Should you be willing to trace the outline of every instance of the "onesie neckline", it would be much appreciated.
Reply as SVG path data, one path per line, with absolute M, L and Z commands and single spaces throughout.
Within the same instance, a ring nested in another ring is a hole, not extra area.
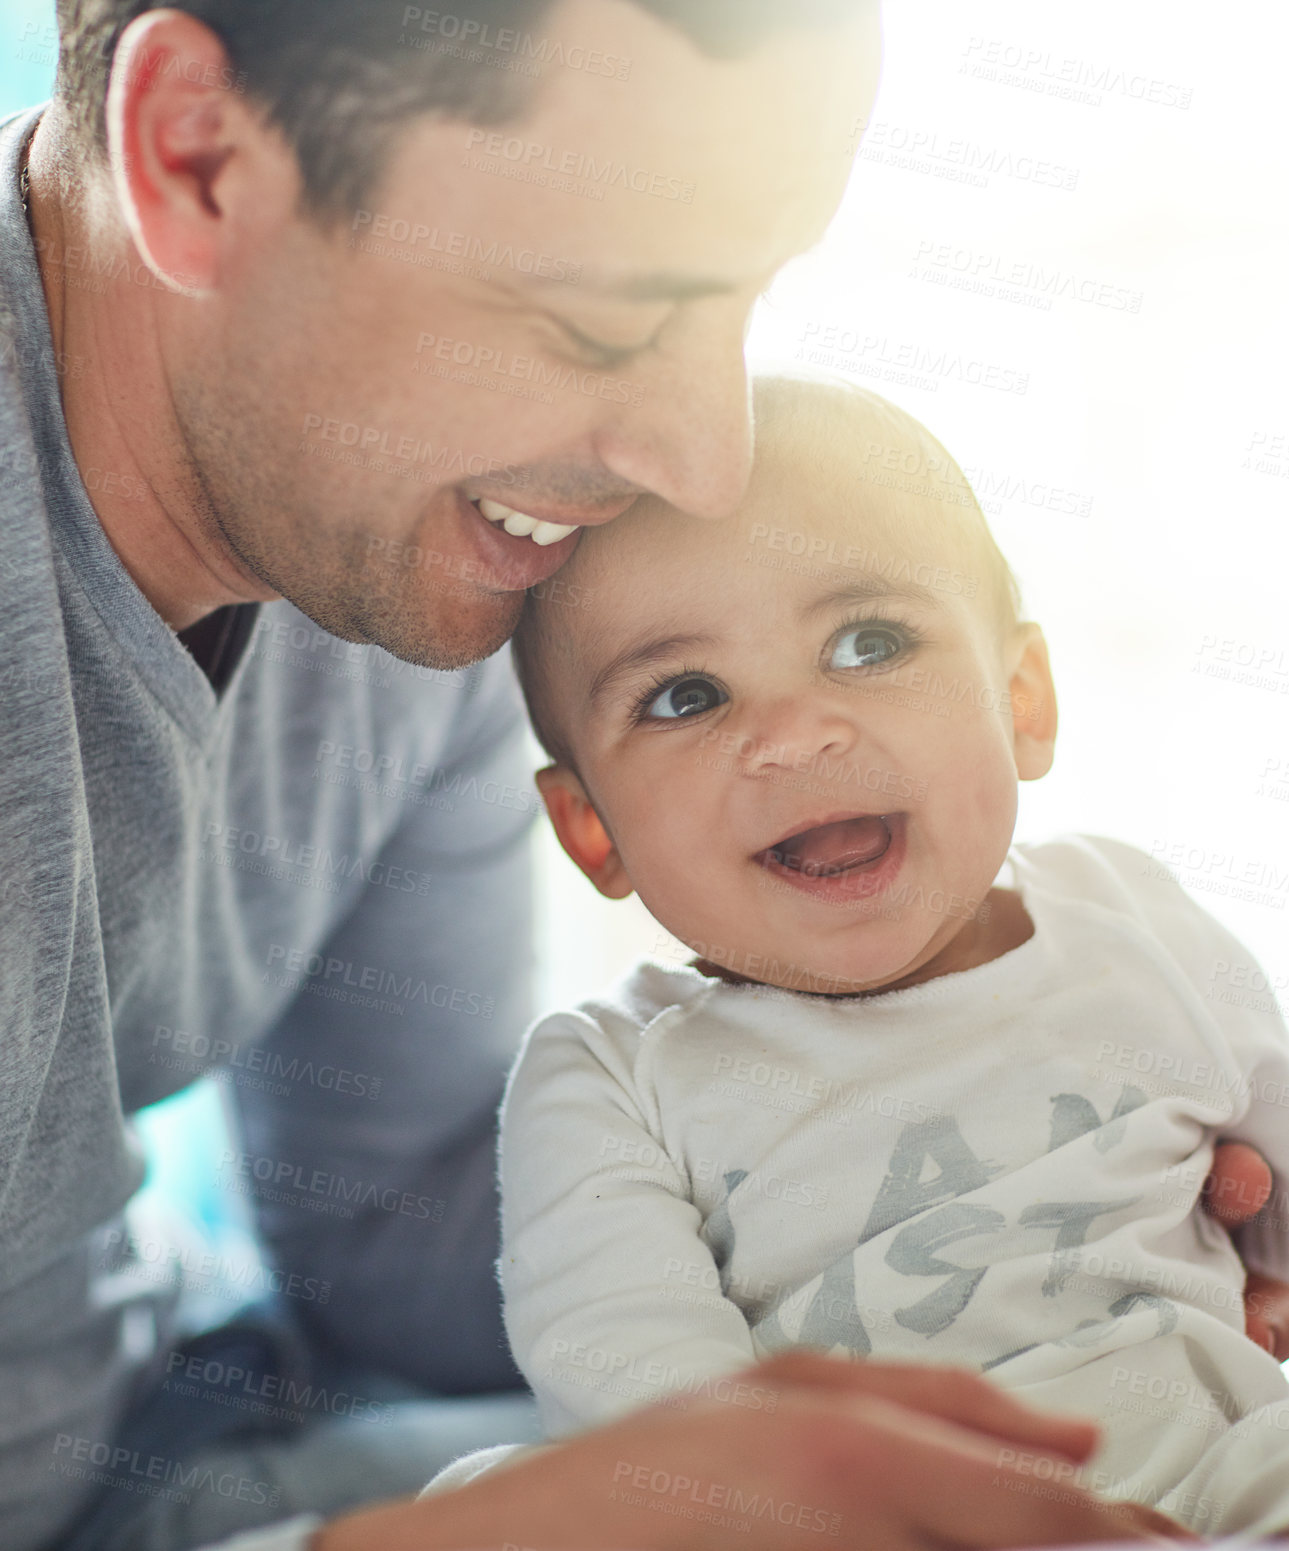
M 805 997 L 814 1004 L 845 1010 L 864 1008 L 885 1013 L 943 1002 L 964 994 L 1002 999 L 1004 985 L 1009 994 L 1028 991 L 1045 970 L 1052 956 L 1052 935 L 1046 924 L 1042 891 L 1033 887 L 1033 876 L 1020 847 L 1012 847 L 993 886 L 1007 888 L 1018 894 L 1034 928 L 1028 939 L 985 963 L 947 973 L 914 985 L 886 991 L 833 995 L 771 985 L 753 980 L 737 983 L 703 972 L 690 962 L 668 964 L 652 956 L 643 963 L 671 979 L 680 979 L 704 1000 L 737 996 L 752 1000 L 798 1000 Z

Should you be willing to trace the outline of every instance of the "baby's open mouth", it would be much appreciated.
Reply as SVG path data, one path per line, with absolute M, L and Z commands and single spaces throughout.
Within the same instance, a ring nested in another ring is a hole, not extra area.
M 857 815 L 804 830 L 783 839 L 758 854 L 754 859 L 764 864 L 775 864 L 810 878 L 835 877 L 858 870 L 878 861 L 887 852 L 892 840 L 891 824 L 887 815 Z

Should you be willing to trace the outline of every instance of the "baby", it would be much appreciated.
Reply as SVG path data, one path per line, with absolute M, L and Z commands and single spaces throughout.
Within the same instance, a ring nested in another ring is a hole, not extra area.
M 553 1435 L 678 1390 L 741 1398 L 728 1377 L 758 1357 L 797 1343 L 852 1357 L 968 1364 L 1040 1404 L 1097 1417 L 1105 1442 L 1083 1484 L 1154 1505 L 1203 1535 L 1289 1526 L 1289 1388 L 1275 1360 L 1244 1337 L 1240 1260 L 1197 1203 L 1217 1135 L 1246 1140 L 1289 1175 L 1285 1115 L 1259 1095 L 1289 1092 L 1289 1040 L 1276 1016 L 1207 998 L 1217 962 L 1248 963 L 1248 954 L 1145 855 L 1119 842 L 1079 836 L 1013 846 L 1018 781 L 1040 778 L 1052 764 L 1057 712 L 1042 632 L 1018 618 L 1016 587 L 964 479 L 944 450 L 902 411 L 844 383 L 778 378 L 758 385 L 756 470 L 743 508 L 728 521 L 698 522 L 652 500 L 580 541 L 559 597 L 530 597 L 514 648 L 535 726 L 554 762 L 537 780 L 564 849 L 607 897 L 636 893 L 695 959 L 641 964 L 608 993 L 534 1027 L 511 1080 L 503 1124 L 504 1282 L 508 1335 Z M 1244 1248 L 1262 1269 L 1289 1276 L 1289 1239 L 1266 1213 Z

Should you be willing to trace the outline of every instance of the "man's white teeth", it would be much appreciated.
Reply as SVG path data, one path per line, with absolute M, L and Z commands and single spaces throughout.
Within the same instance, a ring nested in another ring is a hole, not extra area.
M 537 545 L 546 546 L 556 542 L 575 532 L 579 524 L 565 525 L 538 519 L 487 498 L 480 498 L 476 504 L 481 514 L 490 522 L 503 525 L 506 532 L 516 537 L 530 537 Z
M 540 521 L 533 530 L 531 536 L 534 542 L 541 546 L 545 546 L 555 543 L 576 531 L 580 525 L 570 525 L 553 523 L 548 521 Z

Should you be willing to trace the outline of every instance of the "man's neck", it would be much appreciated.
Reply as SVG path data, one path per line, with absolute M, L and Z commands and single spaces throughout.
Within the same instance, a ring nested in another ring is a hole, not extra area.
M 222 543 L 198 475 L 188 455 L 169 390 L 161 335 L 165 308 L 178 302 L 148 270 L 119 218 L 106 172 L 72 174 L 51 109 L 38 125 L 29 150 L 28 217 L 36 247 L 56 362 L 62 363 L 61 398 L 71 448 L 103 530 L 125 568 L 160 616 L 175 630 L 182 630 L 224 604 L 271 599 L 275 594 L 243 570 Z

